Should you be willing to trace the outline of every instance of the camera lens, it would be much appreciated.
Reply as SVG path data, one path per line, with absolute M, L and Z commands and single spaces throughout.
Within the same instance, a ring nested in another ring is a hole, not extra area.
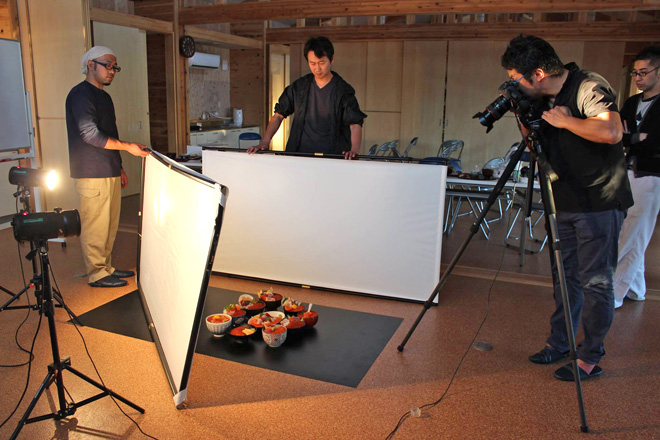
M 488 105 L 485 111 L 475 114 L 472 118 L 478 118 L 481 125 L 487 127 L 487 133 L 491 130 L 494 123 L 502 117 L 505 113 L 511 109 L 511 101 L 503 95 L 499 95 L 490 105 Z

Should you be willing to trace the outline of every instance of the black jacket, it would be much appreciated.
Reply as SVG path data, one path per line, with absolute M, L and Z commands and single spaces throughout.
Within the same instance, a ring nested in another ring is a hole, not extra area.
M 633 204 L 626 168 L 622 143 L 612 145 L 589 141 L 566 129 L 561 129 L 547 124 L 542 124 L 539 133 L 550 164 L 560 179 L 552 183 L 557 211 L 572 212 L 596 212 L 614 209 L 626 209 Z M 599 75 L 592 72 L 582 70 L 573 62 L 565 66 L 568 70 L 568 76 L 555 100 L 554 105 L 567 107 L 574 118 L 586 119 L 607 111 L 617 111 L 615 94 L 606 80 Z
M 632 129 L 637 125 L 635 118 L 638 105 L 642 95 L 641 93 L 627 99 L 621 111 L 621 117 L 631 132 L 632 133 L 624 134 L 623 141 L 624 146 L 628 149 L 628 159 L 635 158 L 635 174 L 639 177 L 647 175 L 656 175 L 660 176 L 660 96 L 656 97 L 637 130 Z M 638 133 L 647 133 L 648 135 L 644 141 L 639 141 Z
M 332 72 L 337 81 L 335 86 L 333 99 L 334 105 L 334 125 L 333 135 L 334 141 L 332 153 L 340 154 L 351 149 L 351 142 L 350 125 L 355 124 L 362 125 L 367 115 L 360 110 L 353 87 L 336 73 Z M 294 114 L 294 118 L 285 151 L 299 152 L 301 138 L 303 130 L 310 88 L 315 77 L 310 73 L 300 78 L 285 89 L 275 107 L 275 112 L 285 117 Z

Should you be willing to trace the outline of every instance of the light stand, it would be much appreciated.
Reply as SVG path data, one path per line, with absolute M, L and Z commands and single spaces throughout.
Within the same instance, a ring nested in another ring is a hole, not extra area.
M 36 246 L 39 257 L 43 283 L 43 299 L 40 310 L 47 317 L 48 321 L 53 359 L 53 363 L 48 366 L 48 372 L 10 439 L 16 439 L 24 425 L 49 419 L 59 420 L 74 414 L 78 408 L 93 402 L 105 396 L 111 396 L 122 402 L 143 414 L 145 410 L 80 372 L 71 367 L 70 357 L 60 358 L 55 322 L 55 310 L 49 274 L 50 264 L 48 258 L 47 238 L 38 239 Z M 72 373 L 102 391 L 98 394 L 77 403 L 70 403 L 66 401 L 63 375 L 64 370 Z M 55 381 L 59 404 L 59 411 L 31 418 L 30 415 L 44 391 L 51 386 Z
M 581 432 L 589 432 L 586 419 L 585 410 L 575 344 L 575 339 L 570 311 L 570 306 L 565 277 L 559 237 L 557 229 L 556 213 L 549 175 L 553 173 L 548 164 L 539 160 L 539 176 L 542 198 L 546 215 L 547 229 L 550 236 L 551 251 L 555 259 L 558 281 L 564 306 L 564 312 L 570 351 L 569 357 L 572 362 L 581 421 Z M 533 157 L 538 157 L 538 143 L 535 131 L 531 133 L 519 145 L 491 193 L 484 208 L 476 221 L 470 228 L 470 233 L 452 259 L 446 271 L 425 303 L 423 309 L 397 349 L 402 352 L 405 345 L 442 288 L 473 237 L 477 232 L 486 215 L 494 204 L 520 159 L 526 147 L 530 150 Z M 530 181 L 534 177 L 529 175 Z
M 25 258 L 31 261 L 33 270 L 33 276 L 29 283 L 18 292 L 14 293 L 0 285 L 0 290 L 12 296 L 9 300 L 0 307 L 0 311 L 16 309 L 25 309 L 40 310 L 42 303 L 42 286 L 43 282 L 40 274 L 39 276 L 36 258 L 36 248 L 34 240 L 29 240 L 30 250 Z M 21 184 L 18 184 L 17 191 L 14 195 L 23 205 L 22 213 L 29 213 L 31 209 L 30 204 L 30 191 L 28 187 Z M 36 304 L 32 305 L 10 305 L 14 302 L 19 299 L 21 295 L 27 292 L 33 286 L 35 290 Z M 54 307 L 60 307 L 65 309 L 76 323 L 82 326 L 83 325 L 75 313 L 72 312 L 65 304 L 59 292 L 55 291 L 53 297 L 57 302 Z

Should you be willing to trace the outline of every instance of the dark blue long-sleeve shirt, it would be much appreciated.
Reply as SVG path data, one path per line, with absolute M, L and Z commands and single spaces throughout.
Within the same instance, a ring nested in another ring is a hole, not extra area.
M 94 178 L 117 177 L 121 175 L 121 157 L 119 151 L 104 149 L 109 137 L 118 139 L 114 106 L 109 94 L 84 80 L 69 92 L 66 101 L 66 118 L 69 149 L 70 172 L 72 178 Z

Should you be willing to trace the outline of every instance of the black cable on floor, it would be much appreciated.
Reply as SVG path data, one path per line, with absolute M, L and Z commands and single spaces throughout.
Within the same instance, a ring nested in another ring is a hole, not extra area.
M 485 314 L 479 327 L 476 332 L 463 356 L 461 358 L 445 390 L 438 400 L 434 402 L 425 404 L 420 406 L 418 410 L 427 410 L 432 408 L 441 403 L 449 391 L 457 374 L 461 368 L 462 364 L 470 351 L 486 321 L 489 314 L 491 296 L 492 290 L 497 279 L 497 276 L 501 271 L 506 250 L 506 246 L 503 250 L 499 267 L 495 275 L 488 290 L 487 301 Z M 394 438 L 394 436 L 405 420 L 411 416 L 411 412 L 409 411 L 401 416 L 397 424 L 391 433 L 386 438 L 386 440 L 390 440 Z
M 27 321 L 29 317 L 31 309 L 30 299 L 29 296 L 29 292 L 25 292 L 26 295 L 28 308 L 27 309 L 27 313 L 23 321 L 19 325 L 15 333 L 15 341 L 18 348 L 26 353 L 30 354 L 29 360 L 23 363 L 17 364 L 0 364 L 0 368 L 11 368 L 23 366 L 28 365 L 34 358 L 33 354 L 28 350 L 23 347 L 20 343 L 18 339 L 18 335 L 21 328 Z M 21 269 L 21 273 L 24 285 L 28 285 L 25 279 L 24 270 L 22 259 L 20 251 L 20 244 L 21 243 L 17 242 L 18 255 L 18 259 L 20 264 Z
M 17 410 L 21 403 L 24 397 L 29 386 L 30 378 L 31 368 L 33 357 L 33 353 L 35 342 L 39 332 L 43 315 L 40 314 L 38 325 L 33 338 L 30 351 L 30 359 L 28 362 L 28 367 L 25 387 L 19 400 L 15 407 L 7 418 L 0 424 L 1 429 L 11 418 Z
M 21 328 L 27 321 L 29 317 L 31 310 L 32 309 L 28 308 L 27 313 L 24 319 L 21 323 L 16 330 L 15 335 L 15 341 L 19 349 L 29 354 L 29 360 L 23 363 L 15 364 L 0 364 L 0 368 L 11 368 L 24 366 L 29 364 L 34 358 L 33 353 L 30 351 L 22 347 L 18 339 L 18 335 Z M 28 307 L 30 307 L 30 302 L 28 296 Z
M 107 388 L 95 364 L 89 351 L 84 337 L 77 326 L 75 318 L 72 315 L 67 308 L 64 308 L 71 319 L 70 321 L 74 326 L 82 341 L 87 355 L 102 385 Z M 122 413 L 125 416 L 134 424 L 143 435 L 149 438 L 153 439 L 158 440 L 157 438 L 150 435 L 144 432 L 136 421 L 124 411 L 113 396 L 108 395 Z M 55 277 L 52 267 L 48 261 L 48 271 L 49 269 L 55 286 L 58 292 L 60 290 Z M 60 294 L 60 299 L 64 301 L 61 295 Z

